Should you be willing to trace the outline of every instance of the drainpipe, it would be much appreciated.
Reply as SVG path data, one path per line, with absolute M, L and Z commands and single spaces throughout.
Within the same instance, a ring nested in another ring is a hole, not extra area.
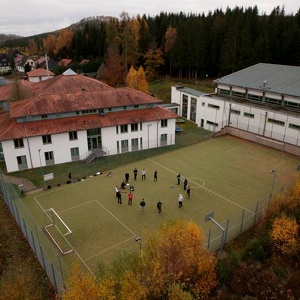
M 264 123 L 263 134 L 261 135 L 265 136 L 266 123 L 267 121 L 268 112 L 266 110 L 265 115 Z

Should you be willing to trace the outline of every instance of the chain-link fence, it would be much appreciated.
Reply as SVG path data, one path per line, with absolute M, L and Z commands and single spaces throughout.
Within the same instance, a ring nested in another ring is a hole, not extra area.
M 68 276 L 69 272 L 68 269 L 49 240 L 45 235 L 39 224 L 35 220 L 22 201 L 17 192 L 14 185 L 4 180 L 4 174 L 0 169 L 0 191 L 7 205 L 31 247 L 54 287 L 58 292 L 62 292 L 65 288 L 64 279 Z

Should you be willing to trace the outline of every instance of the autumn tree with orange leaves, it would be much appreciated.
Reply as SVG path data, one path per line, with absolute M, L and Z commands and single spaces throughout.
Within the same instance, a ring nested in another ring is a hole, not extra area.
M 165 295 L 167 288 L 177 283 L 182 289 L 187 290 L 197 299 L 207 296 L 217 284 L 216 275 L 216 259 L 208 250 L 203 247 L 204 241 L 204 236 L 197 225 L 191 221 L 187 222 L 181 219 L 177 219 L 162 225 L 159 232 L 152 234 L 148 239 L 144 247 L 143 258 L 143 262 L 145 266 L 143 270 L 143 279 L 147 287 L 148 292 L 156 298 L 153 299 L 162 299 Z
M 137 71 L 132 65 L 127 75 L 126 82 L 127 86 L 134 89 L 138 90 L 144 93 L 149 93 L 148 89 L 148 85 L 145 73 L 143 68 L 141 66 Z

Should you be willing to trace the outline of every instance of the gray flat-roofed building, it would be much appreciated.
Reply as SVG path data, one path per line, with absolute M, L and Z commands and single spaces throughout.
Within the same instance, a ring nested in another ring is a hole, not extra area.
M 176 103 L 180 105 L 177 113 L 182 117 L 195 123 L 200 127 L 215 132 L 221 131 L 224 127 L 229 127 L 242 130 L 241 136 L 246 132 L 253 134 L 259 139 L 266 140 L 271 140 L 274 145 L 282 147 L 283 143 L 297 146 L 292 153 L 300 156 L 300 67 L 260 63 L 215 80 L 215 92 L 210 94 L 205 93 L 185 87 L 177 86 L 172 86 L 172 103 Z
M 244 69 L 226 76 L 219 78 L 213 82 L 217 85 L 223 85 L 232 86 L 250 89 L 254 89 L 264 91 L 268 91 L 273 93 L 282 94 L 293 96 L 300 97 L 300 67 L 294 66 L 280 65 L 272 64 L 260 63 Z

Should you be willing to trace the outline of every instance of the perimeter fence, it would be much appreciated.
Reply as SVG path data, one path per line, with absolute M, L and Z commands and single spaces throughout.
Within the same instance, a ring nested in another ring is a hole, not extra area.
M 62 293 L 65 288 L 65 278 L 67 278 L 69 274 L 69 270 L 55 248 L 45 234 L 40 226 L 24 204 L 20 197 L 15 185 L 10 183 L 5 179 L 2 170 L 0 170 L 0 192 L 11 213 L 15 219 L 23 233 L 36 256 L 51 282 L 58 293 Z

